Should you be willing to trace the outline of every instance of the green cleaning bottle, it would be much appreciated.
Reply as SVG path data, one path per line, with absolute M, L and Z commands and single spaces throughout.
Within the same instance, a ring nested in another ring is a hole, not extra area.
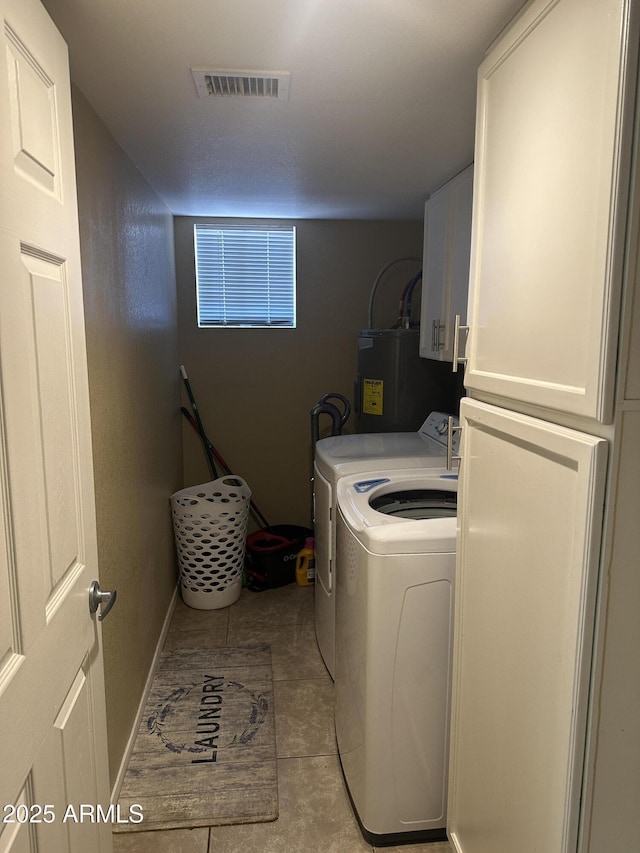
M 315 583 L 314 537 L 307 537 L 303 548 L 297 553 L 295 571 L 296 583 L 301 586 L 307 586 Z

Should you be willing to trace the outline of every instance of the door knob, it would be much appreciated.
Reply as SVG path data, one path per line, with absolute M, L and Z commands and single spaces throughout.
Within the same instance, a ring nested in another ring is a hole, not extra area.
M 102 591 L 98 581 L 94 580 L 91 584 L 89 591 L 89 607 L 91 615 L 96 613 L 99 607 L 101 608 L 98 614 L 98 620 L 101 621 L 106 617 L 115 603 L 117 595 L 117 590 L 109 591 Z

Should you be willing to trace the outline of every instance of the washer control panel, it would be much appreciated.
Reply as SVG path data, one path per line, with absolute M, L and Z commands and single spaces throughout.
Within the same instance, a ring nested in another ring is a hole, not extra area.
M 435 411 L 430 413 L 420 428 L 419 435 L 437 442 L 442 445 L 446 453 L 449 414 Z M 460 440 L 460 432 L 456 430 L 453 434 L 453 453 L 457 456 Z M 459 418 L 454 415 L 453 420 L 454 426 L 459 426 Z

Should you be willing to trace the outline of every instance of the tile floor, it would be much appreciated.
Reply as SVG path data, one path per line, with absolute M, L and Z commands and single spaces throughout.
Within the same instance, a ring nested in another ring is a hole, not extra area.
M 351 809 L 339 765 L 333 725 L 333 683 L 326 670 L 316 645 L 314 627 L 313 587 L 299 587 L 294 584 L 260 593 L 243 590 L 239 601 L 225 609 L 209 611 L 192 610 L 178 601 L 164 648 L 182 648 L 248 644 L 259 641 L 271 643 L 273 669 L 278 771 L 279 817 L 276 822 L 182 830 L 114 834 L 114 853 L 359 853 L 381 849 L 391 853 L 453 853 L 448 843 L 440 843 L 374 848 L 363 839 Z

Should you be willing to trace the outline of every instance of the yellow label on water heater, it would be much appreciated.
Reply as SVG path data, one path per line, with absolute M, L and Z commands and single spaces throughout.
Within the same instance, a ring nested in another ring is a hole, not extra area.
M 365 378 L 363 381 L 363 391 L 362 410 L 364 414 L 379 415 L 383 415 L 383 380 Z

